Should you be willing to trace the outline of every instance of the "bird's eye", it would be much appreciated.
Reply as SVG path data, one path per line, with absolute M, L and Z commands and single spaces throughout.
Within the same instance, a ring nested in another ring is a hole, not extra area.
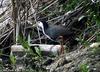
M 43 24 L 39 21 L 38 20 L 37 25 L 41 27 L 42 25 Z

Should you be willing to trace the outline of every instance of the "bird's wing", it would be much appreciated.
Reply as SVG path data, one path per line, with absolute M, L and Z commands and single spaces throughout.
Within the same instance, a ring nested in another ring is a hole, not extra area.
M 60 36 L 70 36 L 71 34 L 71 32 L 65 29 L 67 28 L 60 26 L 54 26 L 49 28 L 48 29 L 46 32 L 47 36 L 48 35 L 53 39 L 55 39 L 59 37 Z

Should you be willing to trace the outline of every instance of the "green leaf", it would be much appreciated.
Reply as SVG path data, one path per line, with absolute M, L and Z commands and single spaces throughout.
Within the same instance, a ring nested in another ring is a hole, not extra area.
M 80 67 L 80 72 L 89 72 L 88 65 L 86 64 L 81 64 Z
M 35 47 L 35 50 L 37 54 L 41 57 L 41 49 L 37 47 Z
M 20 42 L 23 47 L 28 50 L 30 49 L 30 46 L 29 46 L 27 41 L 25 41 L 25 38 L 20 35 L 18 38 L 18 42 Z
M 16 58 L 11 52 L 10 56 L 10 60 L 13 65 L 16 64 Z

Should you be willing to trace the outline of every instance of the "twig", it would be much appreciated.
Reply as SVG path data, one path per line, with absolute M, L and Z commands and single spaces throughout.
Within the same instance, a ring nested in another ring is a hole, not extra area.
M 10 35 L 13 31 L 15 29 L 12 29 L 9 33 L 3 40 L 3 42 L 2 40 L 0 44 L 2 44 Z
M 6 35 L 7 33 L 8 32 L 12 29 L 14 28 L 10 28 L 11 29 L 7 29 L 5 32 L 0 35 L 0 39 Z M 5 33 L 6 33 L 6 34 L 5 35 Z
M 2 6 L 2 4 L 4 0 L 2 0 L 0 6 L 1 8 Z
M 32 2 L 33 1 L 29 0 L 31 4 L 31 9 L 34 15 L 35 22 L 37 23 L 37 19 L 36 14 L 37 16 L 37 10 L 34 10 L 32 3 Z M 39 30 L 37 26 L 38 34 L 40 43 L 41 45 L 41 40 Z M 38 9 L 38 0 L 36 0 L 37 6 Z
M 57 2 L 59 0 L 57 0 L 55 1 L 49 5 L 39 12 L 37 13 L 40 13 L 44 11 Z
M 91 42 L 93 40 L 96 35 L 98 31 L 97 31 L 86 41 Z
M 44 39 L 44 36 L 41 37 L 30 41 L 33 43 L 41 39 Z

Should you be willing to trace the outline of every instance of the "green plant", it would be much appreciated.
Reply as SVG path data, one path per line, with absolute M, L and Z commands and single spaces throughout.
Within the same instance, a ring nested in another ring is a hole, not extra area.
M 19 36 L 18 41 L 23 47 L 28 54 L 32 54 L 34 58 L 35 56 L 38 56 L 41 57 L 41 51 L 39 47 L 34 47 L 34 50 L 32 50 L 32 48 L 29 46 L 28 42 L 25 39 L 22 35 Z M 35 50 L 35 51 L 34 51 Z
M 80 67 L 80 72 L 89 72 L 88 65 L 86 64 L 81 64 Z
M 42 68 L 40 65 L 43 58 L 41 54 L 41 49 L 37 46 L 36 46 L 32 48 L 31 47 L 25 39 L 24 37 L 20 36 L 19 35 L 18 41 L 23 47 L 25 50 L 26 56 L 23 58 L 25 58 L 24 61 L 26 65 L 26 67 L 25 71 L 29 70 L 29 72 L 31 68 L 31 72 L 32 71 L 36 72 L 43 69 Z M 39 64 L 39 65 L 38 66 L 38 64 Z
M 15 65 L 16 63 L 16 58 L 11 51 L 9 58 L 10 56 L 10 60 L 11 64 Z

